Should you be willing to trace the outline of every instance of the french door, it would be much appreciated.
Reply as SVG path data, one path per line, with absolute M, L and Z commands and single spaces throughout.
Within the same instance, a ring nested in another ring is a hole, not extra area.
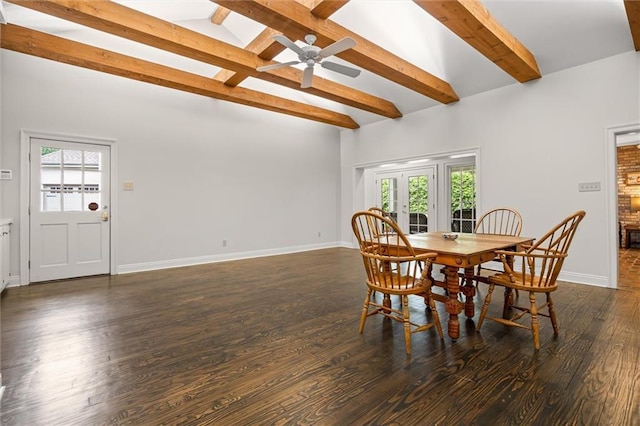
M 375 174 L 376 194 L 377 205 L 389 213 L 396 221 L 404 233 L 413 233 L 426 232 L 430 230 L 429 223 L 435 231 L 437 222 L 435 204 L 436 197 L 435 171 L 434 167 L 418 168 L 392 172 L 379 172 Z
M 33 282 L 110 273 L 110 224 L 109 220 L 110 190 L 110 146 L 31 138 L 30 143 L 30 256 L 29 281 Z

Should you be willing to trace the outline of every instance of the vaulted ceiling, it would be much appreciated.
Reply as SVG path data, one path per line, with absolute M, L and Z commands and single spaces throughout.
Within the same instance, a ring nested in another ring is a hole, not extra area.
M 254 0 L 130 1 L 12 0 L 3 2 L 8 24 L 0 27 L 1 48 L 184 91 L 350 129 L 379 120 L 394 119 L 420 109 L 459 102 L 465 97 L 510 84 L 529 84 L 549 73 L 632 50 L 640 51 L 640 0 L 579 1 L 575 0 L 504 1 L 450 0 Z M 301 89 L 302 67 L 294 66 L 258 72 L 256 67 L 295 59 L 295 54 L 273 39 L 278 33 L 298 42 L 311 33 L 317 37 L 316 45 L 323 48 L 347 36 L 357 43 L 330 60 L 362 70 L 362 74 L 354 79 L 316 67 L 311 88 Z

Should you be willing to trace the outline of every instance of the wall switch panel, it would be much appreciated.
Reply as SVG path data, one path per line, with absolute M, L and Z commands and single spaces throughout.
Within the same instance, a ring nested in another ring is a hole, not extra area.
M 601 190 L 601 187 L 600 182 L 588 182 L 586 183 L 579 183 L 579 192 L 596 192 Z

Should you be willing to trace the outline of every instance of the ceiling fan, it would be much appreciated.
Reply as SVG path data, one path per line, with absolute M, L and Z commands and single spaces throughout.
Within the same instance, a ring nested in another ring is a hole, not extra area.
M 324 48 L 321 48 L 313 45 L 317 38 L 314 34 L 305 35 L 306 46 L 300 47 L 283 35 L 276 35 L 272 38 L 293 51 L 298 55 L 299 60 L 282 63 L 268 65 L 256 68 L 260 72 L 298 64 L 305 63 L 306 67 L 304 71 L 301 86 L 303 88 L 311 87 L 314 66 L 319 63 L 321 67 L 352 77 L 356 77 L 360 74 L 360 70 L 323 59 L 353 47 L 357 44 L 352 38 L 348 37 L 343 38 Z

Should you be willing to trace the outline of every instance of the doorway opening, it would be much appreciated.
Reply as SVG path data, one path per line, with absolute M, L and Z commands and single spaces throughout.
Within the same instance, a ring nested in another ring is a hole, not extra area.
M 636 132 L 616 134 L 616 167 L 617 183 L 618 243 L 618 267 L 617 288 L 622 289 L 640 290 L 640 278 L 637 273 L 640 263 L 640 133 Z
M 476 213 L 479 209 L 477 189 L 479 180 L 476 165 L 479 152 L 475 150 L 470 152 L 436 155 L 418 160 L 396 161 L 392 164 L 371 165 L 362 169 L 364 188 L 364 209 L 374 206 L 387 210 L 406 234 L 431 231 L 472 232 Z
M 628 174 L 634 171 L 619 169 L 618 148 L 640 144 L 640 122 L 630 124 L 610 127 L 606 129 L 604 141 L 606 158 L 605 175 L 607 192 L 608 234 L 608 248 L 607 252 L 609 256 L 607 264 L 609 265 L 608 284 L 610 288 L 640 289 L 640 281 L 635 274 L 629 274 L 628 272 L 635 262 L 623 257 L 628 254 L 625 240 L 626 234 L 625 225 L 622 220 L 626 215 L 621 215 L 619 205 L 619 195 L 625 193 L 624 186 L 627 182 Z M 631 197 L 627 194 L 627 201 L 630 209 Z

